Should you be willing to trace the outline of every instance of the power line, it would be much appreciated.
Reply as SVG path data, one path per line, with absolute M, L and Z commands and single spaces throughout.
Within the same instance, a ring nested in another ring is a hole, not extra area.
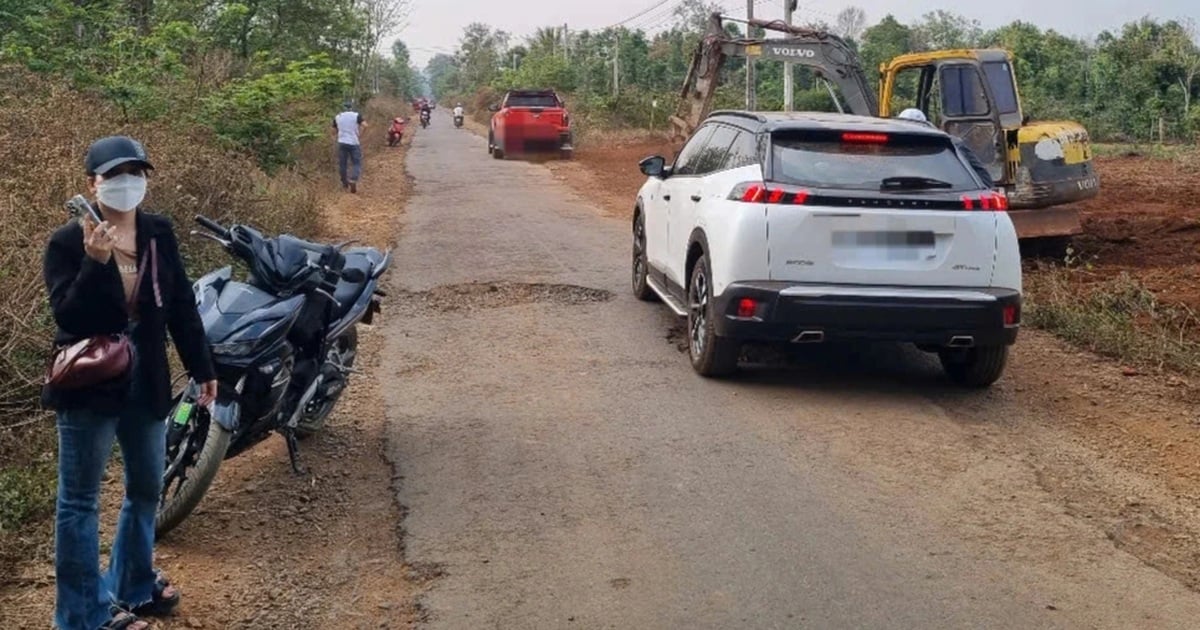
M 672 20 L 676 12 L 683 5 L 683 0 L 679 0 L 674 5 L 665 7 L 660 10 L 637 21 L 636 25 L 631 25 L 631 28 L 642 30 L 650 30 Z
M 606 29 L 613 28 L 626 24 L 651 12 L 669 3 L 672 0 L 661 0 L 661 1 L 625 19 L 605 27 Z

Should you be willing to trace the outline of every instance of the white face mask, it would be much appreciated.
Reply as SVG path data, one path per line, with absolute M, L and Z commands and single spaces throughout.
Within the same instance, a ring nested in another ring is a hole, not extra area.
M 97 185 L 97 199 L 106 207 L 119 212 L 128 212 L 134 210 L 143 200 L 146 194 L 147 182 L 146 177 L 130 174 L 121 174 L 108 179 L 102 179 Z

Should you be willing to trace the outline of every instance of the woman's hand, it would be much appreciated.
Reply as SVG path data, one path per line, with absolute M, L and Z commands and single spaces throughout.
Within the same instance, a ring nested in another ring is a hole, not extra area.
M 217 399 L 218 385 L 216 379 L 200 384 L 199 393 L 197 399 L 198 404 L 204 407 L 210 406 Z
M 85 251 L 88 256 L 103 264 L 107 264 L 111 258 L 113 248 L 116 242 L 116 227 L 103 220 L 99 225 L 95 225 L 90 217 L 85 217 L 83 223 L 83 242 Z

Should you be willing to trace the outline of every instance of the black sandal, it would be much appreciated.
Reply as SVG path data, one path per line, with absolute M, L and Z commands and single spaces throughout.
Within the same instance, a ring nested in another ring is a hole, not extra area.
M 100 630 L 150 630 L 151 626 L 147 621 L 140 619 L 137 615 L 118 609 L 113 612 L 112 618 L 102 626 Z
M 177 588 L 171 597 L 164 597 L 165 590 L 171 585 L 169 579 L 160 572 L 156 572 L 156 579 L 151 601 L 133 609 L 135 615 L 151 617 L 162 617 L 170 615 L 179 605 L 181 598 L 180 593 Z

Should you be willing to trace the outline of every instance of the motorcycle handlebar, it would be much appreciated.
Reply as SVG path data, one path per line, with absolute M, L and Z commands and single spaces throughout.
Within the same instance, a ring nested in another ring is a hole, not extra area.
M 195 220 L 198 224 L 219 236 L 229 240 L 230 237 L 230 231 L 218 223 L 201 215 L 196 215 Z

